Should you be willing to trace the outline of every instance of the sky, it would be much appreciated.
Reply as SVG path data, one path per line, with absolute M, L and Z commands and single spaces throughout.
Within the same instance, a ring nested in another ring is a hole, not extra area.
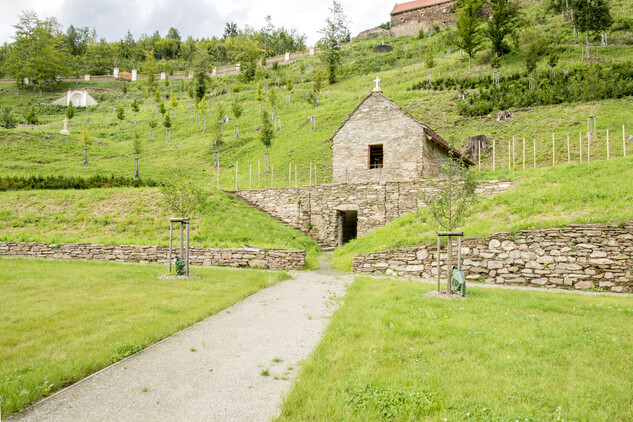
M 55 17 L 65 28 L 72 24 L 79 27 L 87 26 L 96 30 L 99 38 L 103 37 L 110 41 L 122 39 L 129 29 L 137 40 L 142 33 L 151 34 L 157 30 L 164 37 L 171 26 L 178 29 L 183 39 L 190 35 L 196 38 L 221 36 L 226 22 L 233 21 L 241 28 L 247 25 L 256 28 L 264 27 L 266 15 L 271 15 L 273 24 L 277 27 L 294 28 L 307 36 L 307 46 L 313 46 L 319 38 L 318 30 L 323 26 L 324 19 L 329 15 L 330 1 L 270 0 L 265 1 L 251 0 L 170 0 L 20 0 L 0 0 L 0 43 L 11 42 L 18 16 L 23 10 L 34 10 L 40 18 Z M 396 2 L 372 0 L 341 0 L 345 14 L 351 19 L 352 37 L 365 29 L 372 28 L 389 20 L 389 13 Z

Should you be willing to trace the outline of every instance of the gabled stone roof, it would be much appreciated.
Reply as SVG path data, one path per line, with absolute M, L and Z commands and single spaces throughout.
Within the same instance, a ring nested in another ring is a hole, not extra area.
M 395 5 L 393 11 L 392 9 L 391 15 L 395 15 L 401 13 L 409 11 L 423 8 L 440 4 L 447 3 L 454 0 L 416 0 L 408 2 Z
M 363 104 L 370 98 L 375 95 L 380 96 L 394 105 L 395 107 L 409 118 L 423 127 L 426 136 L 440 147 L 452 153 L 457 158 L 458 158 L 468 165 L 475 165 L 475 163 L 461 154 L 458 150 L 453 147 L 437 133 L 426 125 L 421 122 L 399 106 L 392 100 L 386 96 L 379 90 L 378 91 L 374 90 L 358 104 L 343 122 L 339 128 L 335 131 L 331 138 L 332 141 L 339 132 Z

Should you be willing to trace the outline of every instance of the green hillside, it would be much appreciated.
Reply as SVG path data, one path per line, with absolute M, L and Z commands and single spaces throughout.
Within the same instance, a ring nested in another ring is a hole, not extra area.
M 484 236 L 492 233 L 506 231 L 515 232 L 521 230 L 550 227 L 559 227 L 575 223 L 624 223 L 633 219 L 633 184 L 629 182 L 633 176 L 633 157 L 578 164 L 573 164 L 527 171 L 519 176 L 507 173 L 515 185 L 508 191 L 490 198 L 480 198 L 463 224 L 462 228 L 466 236 Z M 427 211 L 423 209 L 404 216 L 358 239 L 354 240 L 335 251 L 334 264 L 341 269 L 350 270 L 353 254 L 408 247 L 436 241 L 437 225 Z
M 571 23 L 561 24 L 561 16 L 547 12 L 546 2 L 529 3 L 522 8 L 528 27 L 523 31 L 541 34 L 557 47 L 556 77 L 549 81 L 550 69 L 546 56 L 538 62 L 536 81 L 543 90 L 566 83 L 562 75 L 567 70 L 579 76 L 571 81 L 582 87 L 583 93 L 576 100 L 552 99 L 555 104 L 526 109 L 509 108 L 513 115 L 508 121 L 496 122 L 496 111 L 477 117 L 465 117 L 458 106 L 455 89 L 463 87 L 472 99 L 484 91 L 492 79 L 491 57 L 485 51 L 478 54 L 469 72 L 467 60 L 452 44 L 450 30 L 432 31 L 423 37 L 403 37 L 387 40 L 394 48 L 391 53 L 379 54 L 372 51 L 378 40 L 355 41 L 343 49 L 339 81 L 331 86 L 324 82 L 318 108 L 310 103 L 316 68 L 322 65 L 318 56 L 258 72 L 263 84 L 267 84 L 261 109 L 270 111 L 270 91 L 276 90 L 275 118 L 281 117 L 281 128 L 276 132 L 269 152 L 274 174 L 264 169 L 265 146 L 259 141 L 262 118 L 256 98 L 258 82 L 245 83 L 240 75 L 213 78 L 213 87 L 207 95 L 206 132 L 196 117 L 196 108 L 187 95 L 188 80 L 158 81 L 162 100 L 172 117 L 171 142 L 167 142 L 157 103 L 143 82 L 129 83 L 127 98 L 123 97 L 123 82 L 60 84 L 54 92 L 33 92 L 8 85 L 0 86 L 0 109 L 12 108 L 17 121 L 24 123 L 26 113 L 32 106 L 40 120 L 37 126 L 0 130 L 0 176 L 62 175 L 79 176 L 104 175 L 133 176 L 134 155 L 132 143 L 136 133 L 144 142 L 141 158 L 141 177 L 159 181 L 168 176 L 179 160 L 188 170 L 190 176 L 208 191 L 216 186 L 218 172 L 222 189 L 233 190 L 237 171 L 238 188 L 278 186 L 287 185 L 290 164 L 300 184 L 308 183 L 311 165 L 315 166 L 318 184 L 331 181 L 331 136 L 374 85 L 372 81 L 379 76 L 384 93 L 415 117 L 423 121 L 459 149 L 470 135 L 485 134 L 496 143 L 497 173 L 486 171 L 481 177 L 495 178 L 506 176 L 519 180 L 523 173 L 507 174 L 508 142 L 516 138 L 515 171 L 523 168 L 522 139 L 526 138 L 526 166 L 544 167 L 552 165 L 552 133 L 555 137 L 554 158 L 556 164 L 567 162 L 567 136 L 571 138 L 569 159 L 579 161 L 579 136 L 584 136 L 588 115 L 597 115 L 597 139 L 592 141 L 591 160 L 607 157 L 606 130 L 610 130 L 610 157 L 622 157 L 622 126 L 628 135 L 633 132 L 633 101 L 628 90 L 633 88 L 633 75 L 624 74 L 619 93 L 591 83 L 591 76 L 598 70 L 633 61 L 633 37 L 627 25 L 633 17 L 633 6 L 625 0 L 611 1 L 615 25 L 609 33 L 609 46 L 591 48 L 599 53 L 581 63 L 581 47 L 585 36 L 574 37 Z M 154 243 L 166 240 L 163 234 L 154 234 L 160 223 L 151 212 L 120 210 L 121 219 L 104 232 L 91 223 L 78 231 L 68 227 L 78 222 L 64 221 L 52 232 L 37 212 L 25 222 L 16 209 L 31 195 L 1 193 L 2 208 L 12 219 L 4 219 L 3 239 L 83 240 Z M 315 248 L 304 236 L 285 228 L 285 235 L 278 235 L 273 221 L 259 238 L 251 223 L 260 219 L 233 202 L 228 211 L 238 206 L 241 212 L 199 213 L 204 222 L 195 236 L 197 246 L 254 244 L 258 246 Z M 104 99 L 101 107 L 78 109 L 71 123 L 71 136 L 60 135 L 66 107 L 48 105 L 71 89 L 88 87 L 95 98 Z M 95 194 L 136 198 L 139 191 L 122 190 L 109 193 L 38 193 L 33 197 L 53 202 L 59 209 L 96 207 Z M 521 95 L 536 95 L 528 91 L 523 47 L 503 57 L 499 77 Z M 529 172 L 520 185 L 553 173 L 571 180 L 585 175 L 586 170 L 608 164 L 595 163 L 588 167 L 574 165 L 550 170 Z M 226 126 L 219 150 L 220 170 L 213 167 L 214 146 L 212 128 L 219 104 L 232 119 Z M 541 216 L 534 215 L 531 225 L 563 224 L 571 220 L 549 211 Z M 348 246 L 342 254 L 382 247 L 384 242 L 362 239 Z M 237 99 L 245 110 L 239 121 L 240 137 L 235 139 L 231 105 Z M 90 134 L 89 165 L 82 165 L 82 123 Z M 211 196 L 207 212 L 231 201 L 217 192 Z M 479 234 L 504 228 L 491 222 L 472 231 Z M 125 107 L 122 132 L 113 107 Z M 134 98 L 142 103 L 135 123 L 131 105 Z M 294 82 L 288 105 L 284 81 L 289 78 Z M 618 212 L 600 213 L 604 220 L 625 218 Z M 231 229 L 218 229 L 218 221 L 235 221 Z M 481 162 L 485 170 L 492 167 L 492 153 Z M 149 140 L 150 121 L 157 122 L 153 140 Z M 170 96 L 176 96 L 178 104 L 173 111 L 170 107 Z M 533 191 L 518 189 L 528 200 Z M 315 132 L 307 117 L 316 116 Z M 131 230 L 125 219 L 137 221 Z M 414 242 L 398 241 L 396 247 Z M 383 231 L 377 231 L 371 239 L 377 239 Z M 508 226 L 520 227 L 516 221 Z M 223 230 L 235 231 L 228 236 Z M 428 63 L 432 54 L 434 65 Z

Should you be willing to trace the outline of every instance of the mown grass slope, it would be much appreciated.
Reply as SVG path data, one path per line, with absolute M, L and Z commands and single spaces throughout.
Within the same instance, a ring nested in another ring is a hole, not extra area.
M 34 241 L 54 243 L 70 243 L 74 242 L 114 244 L 169 245 L 169 220 L 172 216 L 165 207 L 158 189 L 148 188 L 131 189 L 125 188 L 107 189 L 4 192 L 0 194 L 0 241 Z M 205 203 L 191 217 L 191 245 L 201 247 L 245 247 L 246 245 L 269 248 L 306 249 L 308 268 L 316 268 L 319 251 L 317 243 L 302 233 L 283 225 L 269 216 L 249 207 L 232 196 L 213 189 L 208 195 Z
M 193 270 L 201 278 L 185 280 L 160 280 L 158 276 L 165 273 L 165 266 L 98 262 L 71 262 L 2 258 L 0 262 L 0 292 L 3 302 L 0 312 L 0 391 L 1 415 L 5 417 L 35 401 L 100 369 L 124 358 L 172 334 L 208 317 L 258 291 L 288 277 L 286 273 L 251 270 L 240 271 L 239 278 L 233 270 L 201 268 Z M 202 350 L 205 344 L 191 344 Z
M 424 296 L 431 286 L 410 282 L 360 278 L 348 289 L 344 305 L 334 315 L 322 342 L 303 368 L 296 383 L 281 407 L 280 421 L 509 421 L 590 421 L 629 420 L 633 418 L 630 388 L 633 364 L 628 357 L 633 341 L 629 327 L 633 322 L 633 299 L 629 297 L 590 296 L 510 290 L 471 288 L 467 300 L 447 301 Z

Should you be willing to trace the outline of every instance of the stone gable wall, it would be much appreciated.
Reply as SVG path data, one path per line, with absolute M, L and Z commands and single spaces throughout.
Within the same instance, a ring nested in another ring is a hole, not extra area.
M 354 183 L 407 181 L 422 178 L 432 178 L 439 176 L 442 162 L 449 157 L 447 152 L 436 147 L 434 143 L 427 139 L 423 126 L 412 118 L 381 93 L 373 93 L 365 99 L 333 137 L 333 183 Z M 384 161 L 383 168 L 369 169 L 369 145 L 383 145 Z
M 506 232 L 494 234 L 484 239 L 470 238 L 462 240 L 462 267 L 468 280 L 478 280 L 486 283 L 569 289 L 588 289 L 597 286 L 616 293 L 633 292 L 633 220 L 624 226 L 595 224 L 583 225 L 572 225 L 562 228 L 521 231 L 513 235 Z M 354 273 L 411 276 L 433 279 L 437 278 L 437 245 L 426 245 L 420 247 L 371 253 L 354 257 L 352 268 Z M 446 256 L 444 247 L 441 255 L 442 281 L 446 279 Z M 457 257 L 457 246 L 454 250 L 454 263 Z
M 291 226 L 308 234 L 323 244 L 329 246 L 338 246 L 338 210 L 358 210 L 358 220 L 357 233 L 359 237 L 403 215 L 424 207 L 421 195 L 423 190 L 433 188 L 438 181 L 426 179 L 407 182 L 394 182 L 322 185 L 252 190 L 232 192 L 236 197 Z M 509 189 L 512 185 L 507 181 L 489 181 L 481 184 L 477 191 L 479 195 L 491 196 Z
M 443 28 L 449 27 L 455 25 L 455 16 L 452 9 L 456 6 L 456 1 L 448 1 L 445 3 L 422 8 L 401 13 L 391 16 L 391 27 L 390 31 L 392 36 L 417 35 L 421 27 L 426 31 L 430 30 L 436 24 Z
M 17 256 L 48 259 L 73 259 L 100 260 L 118 262 L 158 263 L 168 264 L 168 247 L 150 246 L 87 244 L 52 244 L 29 242 L 0 242 L 0 256 Z M 289 270 L 304 269 L 305 263 L 306 251 L 281 250 L 248 248 L 237 248 L 223 249 L 190 247 L 190 265 L 207 266 L 252 267 L 268 269 L 282 269 Z

